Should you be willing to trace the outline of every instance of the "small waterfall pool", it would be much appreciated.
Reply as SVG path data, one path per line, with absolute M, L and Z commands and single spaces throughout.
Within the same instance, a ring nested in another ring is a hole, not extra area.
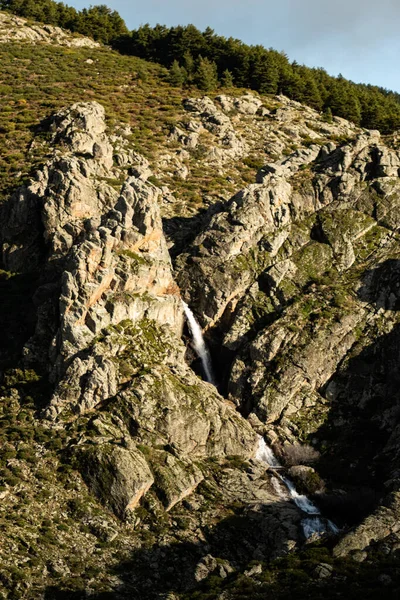
M 286 493 L 282 488 L 282 484 L 286 487 L 290 497 L 301 511 L 308 516 L 303 518 L 301 523 L 304 535 L 307 539 L 315 535 L 321 536 L 325 533 L 332 533 L 337 534 L 339 530 L 335 524 L 322 516 L 320 511 L 307 496 L 298 493 L 292 481 L 286 477 L 275 471 L 272 481 L 274 487 L 277 492 L 282 498 L 286 497 Z M 270 467 L 281 467 L 280 463 L 266 443 L 260 435 L 259 444 L 256 454 L 256 459 L 266 464 Z

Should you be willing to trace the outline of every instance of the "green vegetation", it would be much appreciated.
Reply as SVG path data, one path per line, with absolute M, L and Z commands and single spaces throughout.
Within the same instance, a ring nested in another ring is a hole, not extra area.
M 388 133 L 400 128 L 400 94 L 372 85 L 356 84 L 347 80 L 341 75 L 332 78 L 323 68 L 309 68 L 294 62 L 290 63 L 286 55 L 271 48 L 267 50 L 261 45 L 249 46 L 236 39 L 219 36 L 209 27 L 202 33 L 194 25 L 171 27 L 157 25 L 153 28 L 147 24 L 129 33 L 123 20 L 118 13 L 102 5 L 78 11 L 61 3 L 50 0 L 0 0 L 0 9 L 28 18 L 58 26 L 92 37 L 96 40 L 109 44 L 124 54 L 134 55 L 170 68 L 170 83 L 175 86 L 196 84 L 203 91 L 215 90 L 219 85 L 229 88 L 233 86 L 251 88 L 263 94 L 282 94 L 324 113 L 324 120 L 331 122 L 333 115 L 348 119 L 362 126 Z
M 122 397 L 109 399 L 94 413 L 52 424 L 38 419 L 38 410 L 48 403 L 52 391 L 44 377 L 32 370 L 7 369 L 1 381 L 0 435 L 6 442 L 0 447 L 0 471 L 3 512 L 0 518 L 5 540 L 0 560 L 0 584 L 4 585 L 9 598 L 27 597 L 21 583 L 31 584 L 30 598 L 42 594 L 43 581 L 61 580 L 65 590 L 108 593 L 110 566 L 127 559 L 134 547 L 150 549 L 163 537 L 163 552 L 168 553 L 182 531 L 185 553 L 192 538 L 184 532 L 219 523 L 222 515 L 236 512 L 218 491 L 217 479 L 222 469 L 250 472 L 251 465 L 236 455 L 202 465 L 207 475 L 191 505 L 183 503 L 168 514 L 157 507 L 157 498 L 151 491 L 133 518 L 146 526 L 134 531 L 129 522 L 120 524 L 90 496 L 71 458 L 71 448 L 85 438 L 89 447 L 122 423 L 128 432 L 136 430 L 131 408 L 143 400 L 135 394 L 135 378 L 158 404 L 150 418 L 169 419 L 169 392 L 190 398 L 194 416 L 205 412 L 202 386 L 187 385 L 178 373 L 167 371 L 179 349 L 158 324 L 145 319 L 137 323 L 121 322 L 93 341 L 106 357 L 111 347 L 120 349 L 111 359 L 118 363 Z M 0 161 L 0 194 L 3 198 L 49 156 L 49 135 L 46 129 L 33 131 L 39 121 L 61 107 L 77 101 L 97 100 L 105 106 L 109 127 L 130 123 L 125 137 L 132 149 L 139 150 L 155 165 L 160 151 L 173 147 L 168 134 L 180 117 L 182 97 L 193 84 L 202 92 L 246 83 L 265 93 L 284 92 L 324 112 L 323 119 L 329 122 L 343 109 L 359 124 L 376 117 L 384 130 L 397 124 L 398 97 L 384 91 L 331 78 L 322 71 L 289 64 L 285 56 L 272 50 L 250 48 L 232 39 L 229 53 L 225 46 L 229 41 L 191 27 L 174 29 L 206 40 L 205 45 L 178 52 L 170 69 L 106 48 L 64 48 L 41 45 L 5 44 L 0 46 L 1 73 L 0 141 L 3 151 Z M 296 239 L 309 234 L 310 222 L 303 233 L 293 225 L 291 237 L 282 251 L 295 262 L 297 272 L 288 274 L 268 297 L 268 278 L 249 301 L 246 315 L 253 333 L 294 305 L 287 319 L 287 328 L 305 344 L 331 330 L 332 323 L 353 309 L 352 276 L 327 269 L 335 261 L 330 245 L 311 241 L 297 250 Z M 334 559 L 327 547 L 310 546 L 305 551 L 262 566 L 262 572 L 226 575 L 225 580 L 213 574 L 187 598 L 212 599 L 227 591 L 229 598 L 291 598 L 295 587 L 297 597 L 366 597 L 380 590 L 377 581 L 378 573 L 390 574 L 397 585 L 399 569 L 396 557 L 369 557 L 365 565 Z M 3 342 L 0 346 L 0 357 L 7 367 L 17 364 L 16 357 L 36 323 L 32 297 L 38 281 L 14 273 L 0 271 Z M 28 17 L 63 25 L 60 14 L 69 15 L 71 30 L 89 34 L 107 43 L 124 40 L 126 52 L 135 39 L 105 6 L 79 12 L 51 1 L 13 0 L 0 6 Z M 223 176 L 206 170 L 200 160 L 190 179 L 175 186 L 181 202 L 228 188 Z M 329 406 L 321 401 L 319 406 L 299 410 L 292 420 L 300 440 L 309 442 L 327 418 Z M 261 242 L 259 247 L 237 257 L 233 267 L 238 280 L 251 271 L 254 280 L 270 266 L 271 254 Z M 174 484 L 160 462 L 175 448 L 155 446 L 150 433 L 137 448 L 152 462 L 167 492 Z M 366 228 L 364 217 L 342 210 L 340 228 L 323 213 L 320 221 L 335 243 L 343 232 Z M 383 227 L 374 227 L 354 242 L 358 257 L 365 260 L 383 244 L 388 234 Z M 119 251 L 127 271 L 137 272 L 151 264 L 145 256 L 128 250 Z M 270 363 L 271 390 L 293 355 L 288 352 Z M 251 179 L 264 163 L 253 148 L 241 166 Z M 305 167 L 293 184 L 302 192 L 310 186 L 314 167 Z M 318 491 L 322 485 L 317 474 L 309 472 L 299 490 Z M 321 581 L 316 570 L 321 562 L 333 566 L 332 586 Z M 347 90 L 354 102 L 334 107 L 332 89 Z M 124 292 L 127 302 L 152 303 L 151 295 Z M 374 93 L 379 100 L 376 115 L 364 111 Z M 201 138 L 201 145 L 189 153 L 202 159 L 208 139 Z M 168 176 L 158 173 L 148 180 L 162 187 Z M 363 340 L 363 324 L 354 327 L 354 338 Z M 145 58 L 160 62 L 163 48 Z M 297 80 L 298 88 L 282 77 L 284 72 Z M 303 145 L 323 142 L 309 137 L 303 137 Z M 167 38 L 171 31 L 161 27 L 159 39 Z M 214 53 L 217 39 L 222 43 L 219 59 Z M 123 179 L 106 179 L 118 188 Z M 296 149 L 296 144 L 287 144 L 286 154 Z M 358 98 L 364 88 L 366 105 Z M 270 98 L 271 111 L 280 107 Z M 320 83 L 314 85 L 310 78 L 315 76 Z M 130 439 L 116 438 L 119 445 Z M 52 559 L 59 555 L 62 566 Z M 119 536 L 113 550 L 114 533 Z M 236 51 L 238 64 L 231 62 Z M 168 55 L 164 66 L 172 64 Z M 196 552 L 200 548 L 196 532 Z M 8 322 L 22 328 L 14 330 Z M 244 508 L 238 503 L 237 514 Z
M 218 74 L 218 80 L 222 86 L 246 87 L 257 91 L 262 94 L 282 94 L 324 113 L 324 119 L 330 123 L 333 115 L 348 119 L 361 126 L 389 132 L 400 127 L 400 98 L 398 94 L 372 85 L 356 84 L 340 76 L 332 77 L 322 68 L 311 68 L 289 61 L 284 53 L 259 46 L 249 46 L 234 38 L 227 38 L 217 35 L 209 28 L 202 32 L 192 25 L 168 28 L 159 24 L 155 28 L 145 25 L 114 41 L 113 45 L 122 52 L 138 56 L 172 68 L 173 73 L 179 73 L 179 78 L 175 78 L 176 83 L 190 83 L 194 79 L 201 89 L 212 89 L 204 86 L 203 78 L 198 76 L 207 60 L 207 70 Z M 219 85 L 214 76 L 214 89 Z M 207 80 L 211 86 L 211 78 Z
M 61 2 L 55 2 L 51 0 L 0 0 L 0 10 L 6 10 L 17 15 L 22 17 L 57 26 L 91 37 L 100 42 L 108 44 L 120 36 L 128 33 L 128 29 L 117 11 L 113 11 L 104 5 L 92 6 L 88 9 L 78 11 L 74 8 L 68 6 Z
M 172 118 L 181 107 L 182 94 L 166 82 L 167 73 L 164 69 L 133 57 L 122 56 L 104 47 L 91 49 L 87 48 L 65 48 L 56 46 L 36 45 L 33 53 L 31 45 L 0 44 L 0 60 L 2 65 L 1 82 L 3 86 L 0 110 L 0 143 L 2 150 L 0 161 L 0 196 L 8 195 L 10 191 L 26 180 L 29 175 L 44 162 L 49 155 L 49 137 L 46 126 L 41 130 L 38 124 L 54 112 L 74 102 L 97 100 L 105 107 L 108 125 L 128 123 L 132 130 L 127 142 L 150 159 L 155 159 L 155 153 L 169 133 Z M 89 58 L 94 64 L 88 63 Z
M 162 67 L 132 56 L 123 56 L 107 47 L 91 48 L 70 48 L 37 44 L 33 53 L 31 44 L 0 43 L 0 59 L 2 67 L 0 86 L 2 101 L 0 105 L 0 145 L 2 149 L 0 160 L 0 201 L 7 199 L 13 190 L 25 182 L 51 155 L 49 144 L 51 137 L 48 131 L 47 120 L 50 115 L 64 107 L 80 101 L 98 101 L 105 107 L 107 124 L 112 131 L 122 123 L 130 126 L 131 133 L 123 134 L 130 147 L 147 158 L 157 174 L 148 179 L 157 186 L 169 185 L 178 198 L 173 211 L 197 210 L 203 201 L 203 194 L 214 198 L 229 197 L 234 192 L 235 186 L 224 177 L 216 177 L 214 168 L 205 168 L 195 160 L 196 149 L 191 150 L 193 167 L 188 178 L 184 180 L 172 173 L 170 167 L 160 172 L 157 159 L 160 153 L 174 146 L 169 137 L 172 127 L 183 118 L 182 100 L 188 92 L 170 84 L 168 71 Z M 107 183 L 120 190 L 122 180 L 106 179 Z M 189 91 L 193 97 L 202 93 L 194 87 Z M 1 281 L 13 275 L 0 273 Z M 240 180 L 236 187 L 242 186 L 241 173 L 237 172 Z M 250 177 L 254 181 L 254 171 Z
M 385 592 L 386 597 L 394 599 L 397 595 L 399 580 L 399 556 L 385 556 L 378 552 L 369 560 L 363 563 L 357 562 L 350 558 L 334 558 L 329 548 L 317 541 L 300 552 L 289 554 L 268 564 L 253 561 L 243 570 L 224 578 L 213 575 L 197 586 L 196 590 L 182 595 L 182 600 L 213 600 L 222 596 L 234 600 L 264 600 L 271 598 L 279 600 L 290 600 L 294 597 L 301 599 L 320 600 L 321 598 L 332 599 L 341 597 L 353 600 L 365 599 L 370 600 L 378 598 L 382 593 L 382 573 L 388 582 Z M 251 572 L 255 566 L 255 572 Z

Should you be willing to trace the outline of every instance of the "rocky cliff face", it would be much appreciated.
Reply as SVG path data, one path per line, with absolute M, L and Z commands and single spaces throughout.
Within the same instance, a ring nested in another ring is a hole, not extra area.
M 126 551 L 144 547 L 155 523 L 167 523 L 165 530 L 157 529 L 153 553 L 140 558 L 134 553 L 134 573 L 125 585 L 128 594 L 140 588 L 143 599 L 166 590 L 164 577 L 170 577 L 169 589 L 185 590 L 213 574 L 223 579 L 248 562 L 272 559 L 302 545 L 301 514 L 282 490 L 274 473 L 254 459 L 260 433 L 265 436 L 302 486 L 340 526 L 358 525 L 337 540 L 334 552 L 338 558 L 349 553 L 364 561 L 377 546 L 392 554 L 398 548 L 399 432 L 400 182 L 400 157 L 395 138 L 382 139 L 378 132 L 360 130 L 338 118 L 328 125 L 318 114 L 284 98 L 271 99 L 268 109 L 258 97 L 248 94 L 239 97 L 191 98 L 183 103 L 184 116 L 170 130 L 167 147 L 160 150 L 156 184 L 150 163 L 117 132 L 107 130 L 103 106 L 96 102 L 79 102 L 52 115 L 46 124 L 52 152 L 43 167 L 1 207 L 0 231 L 1 259 L 5 281 L 28 281 L 29 324 L 16 334 L 15 356 L 0 355 L 4 371 L 3 401 L 13 410 L 25 397 L 17 371 L 9 372 L 10 363 L 46 383 L 34 423 L 59 443 L 60 463 L 73 466 L 83 490 L 85 484 L 107 517 L 103 525 L 94 509 L 83 521 L 90 533 L 81 546 L 93 553 L 89 535 L 108 540 L 114 528 Z M 200 154 L 205 171 L 221 176 L 257 152 L 266 158 L 255 179 L 228 199 L 212 203 L 208 197 L 199 213 L 178 215 L 169 173 L 189 179 Z M 189 303 L 207 334 L 218 379 L 218 389 L 202 380 L 191 368 L 193 353 L 188 349 L 181 298 Z M 365 509 L 365 520 L 349 515 L 355 486 L 374 497 Z M 164 546 L 176 544 L 179 566 L 166 564 Z M 136 573 L 155 562 L 158 571 L 151 582 Z M 312 468 L 301 466 L 308 454 L 321 459 Z M 2 500 L 16 502 L 15 493 L 7 484 Z M 243 543 L 233 543 L 235 526 L 242 527 Z M 303 449 L 295 467 L 289 461 L 294 449 Z M 67 576 L 56 560 L 50 569 Z M 109 581 L 107 589 L 118 590 L 123 584 Z M 63 494 L 52 498 L 61 505 Z
M 58 420 L 95 410 L 100 411 L 91 424 L 92 436 L 88 445 L 81 438 L 76 451 L 85 479 L 96 494 L 120 516 L 134 507 L 155 482 L 168 508 L 194 490 L 204 475 L 192 461 L 202 458 L 235 455 L 249 458 L 255 453 L 256 437 L 249 425 L 214 389 L 197 378 L 184 361 L 184 347 L 180 339 L 183 323 L 180 291 L 174 279 L 159 210 L 159 191 L 139 172 L 127 178 L 118 192 L 105 182 L 114 174 L 112 145 L 105 131 L 104 111 L 98 103 L 81 103 L 55 115 L 49 126 L 56 148 L 55 155 L 29 185 L 17 191 L 6 208 L 5 227 L 2 234 L 3 262 L 7 269 L 24 272 L 37 269 L 43 271 L 36 291 L 38 318 L 35 332 L 24 348 L 24 364 L 47 369 L 55 390 L 44 413 L 45 418 Z M 168 451 L 158 450 L 154 459 L 158 467 L 149 468 L 152 462 L 137 446 L 141 444 L 149 448 L 172 448 Z
M 396 489 L 397 465 L 393 442 L 398 426 L 397 415 L 398 393 L 394 388 L 398 379 L 397 347 L 399 267 L 399 153 L 384 142 L 378 132 L 361 132 L 349 143 L 316 144 L 261 169 L 254 184 L 250 184 L 219 209 L 190 245 L 177 259 L 178 281 L 187 301 L 194 306 L 212 341 L 214 335 L 221 341 L 220 366 L 225 371 L 227 395 L 244 414 L 258 417 L 275 443 L 302 439 L 330 446 L 329 469 L 351 450 L 352 464 L 348 466 L 355 479 L 374 488 L 388 478 L 387 487 Z M 393 528 L 383 530 L 370 516 L 368 523 L 340 544 L 340 553 L 351 547 L 364 548 L 379 538 L 386 538 Z M 360 435 L 369 418 L 375 423 L 380 433 L 371 435 L 369 452 L 355 446 L 352 435 Z M 396 515 L 395 496 L 389 496 L 387 503 Z M 386 461 L 385 473 L 377 473 L 381 461 Z M 396 359 L 388 359 L 388 346 Z M 371 371 L 364 378 L 359 369 Z M 340 474 L 338 485 L 348 478 Z M 379 510 L 376 518 L 383 523 Z M 378 384 L 378 371 L 382 378 Z

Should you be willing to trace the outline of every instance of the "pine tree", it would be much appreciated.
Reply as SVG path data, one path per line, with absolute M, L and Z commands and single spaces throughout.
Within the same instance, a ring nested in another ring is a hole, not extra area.
M 350 120 L 359 125 L 361 121 L 361 104 L 358 98 L 355 87 L 348 86 L 347 82 L 343 89 L 346 89 L 346 114 L 345 118 Z
M 186 51 L 183 55 L 183 67 L 186 73 L 187 81 L 190 84 L 193 80 L 195 72 L 195 62 L 192 55 L 190 51 Z
M 333 121 L 332 111 L 329 105 L 324 111 L 323 114 L 323 120 L 328 123 L 332 123 Z
M 260 93 L 273 94 L 278 94 L 279 72 L 279 68 L 276 53 L 275 52 L 267 51 L 261 46 L 255 46 L 251 48 L 251 87 L 258 90 Z
M 230 88 L 234 86 L 233 77 L 232 73 L 227 69 L 223 72 L 221 79 L 221 86 L 225 88 Z
M 318 111 L 322 109 L 323 104 L 320 92 L 316 80 L 314 79 L 312 71 L 302 67 L 302 88 L 300 93 L 297 98 L 297 100 L 304 103 Z
M 199 57 L 198 65 L 194 77 L 194 81 L 198 88 L 204 91 L 210 91 L 216 89 L 218 86 L 218 78 L 217 67 L 215 63 L 211 61 L 206 58 Z
M 186 73 L 185 69 L 180 66 L 177 60 L 174 60 L 169 71 L 169 81 L 173 86 L 177 87 L 181 87 L 185 83 L 186 77 Z

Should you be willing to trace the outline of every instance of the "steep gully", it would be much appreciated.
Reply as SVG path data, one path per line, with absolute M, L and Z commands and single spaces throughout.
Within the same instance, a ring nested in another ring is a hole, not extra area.
M 331 521 L 322 517 L 319 509 L 311 501 L 307 496 L 298 493 L 292 481 L 277 471 L 282 467 L 272 451 L 268 446 L 263 438 L 259 436 L 259 443 L 255 458 L 259 461 L 267 465 L 269 469 L 274 471 L 272 482 L 279 496 L 283 498 L 288 497 L 281 484 L 287 488 L 290 497 L 296 505 L 306 516 L 301 522 L 305 538 L 309 538 L 315 535 L 322 535 L 329 532 L 335 534 L 339 531 L 336 525 Z M 185 313 L 193 340 L 193 346 L 202 363 L 206 380 L 211 384 L 216 385 L 212 369 L 211 360 L 206 344 L 203 337 L 201 328 L 188 305 L 182 301 Z

